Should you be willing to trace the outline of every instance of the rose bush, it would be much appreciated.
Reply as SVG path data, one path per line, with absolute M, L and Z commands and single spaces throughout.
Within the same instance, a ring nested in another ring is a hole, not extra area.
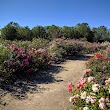
M 76 110 L 85 110 L 87 108 L 89 110 L 106 110 L 110 109 L 110 97 L 109 93 L 110 95 L 109 88 L 110 90 L 110 85 L 100 85 L 97 83 L 95 82 L 97 82 L 96 79 L 94 81 L 90 82 L 86 79 L 88 79 L 88 76 L 87 78 L 83 78 L 81 79 L 80 82 L 81 86 L 79 88 L 76 84 L 76 88 L 75 85 L 73 89 L 71 92 L 73 96 L 71 97 L 70 97 L 69 101 L 73 103 L 73 109 Z M 82 79 L 83 79 L 85 81 L 83 82 Z M 108 79 L 107 81 L 105 81 L 107 84 Z M 78 83 L 79 85 L 79 82 Z
M 25 75 L 23 74 L 28 73 L 34 72 L 41 69 L 47 69 L 49 65 L 50 61 L 50 55 L 49 55 L 47 50 L 43 49 L 41 49 L 41 48 L 37 50 L 33 48 L 32 49 L 28 49 L 21 47 L 15 46 L 17 45 L 11 44 L 13 45 L 6 46 L 5 49 L 11 51 L 8 53 L 8 57 L 4 62 L 4 57 L 2 62 L 3 66 L 2 68 L 8 73 L 13 74 Z M 6 57 L 6 54 L 5 55 Z
M 104 50 L 100 52 L 102 53 L 95 53 L 93 58 L 90 58 L 86 64 L 87 68 L 88 69 L 84 70 L 84 76 L 77 84 L 72 87 L 73 89 L 71 90 L 72 96 L 73 97 L 70 97 L 69 101 L 73 103 L 73 109 L 78 110 L 109 110 L 110 108 L 110 55 L 110 46 L 109 46 Z M 78 96 L 76 99 L 76 95 Z
M 56 39 L 51 42 L 50 41 L 50 46 L 49 50 L 52 57 L 53 61 L 63 61 L 67 58 L 72 57 L 77 55 L 81 55 L 82 54 L 84 42 L 78 40 L 66 39 L 59 38 L 57 39 Z

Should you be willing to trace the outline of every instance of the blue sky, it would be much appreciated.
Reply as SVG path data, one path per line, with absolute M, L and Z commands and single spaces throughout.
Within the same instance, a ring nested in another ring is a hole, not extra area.
M 4 27 L 6 25 L 11 21 L 17 22 L 18 23 L 22 26 L 28 26 L 31 28 L 35 26 L 40 25 L 45 26 L 55 24 L 53 25 L 64 26 L 74 26 L 79 23 L 86 22 L 88 23 L 90 27 L 97 27 L 103 25 L 107 27 L 108 28 L 110 28 L 110 0 L 0 0 L 0 28 Z

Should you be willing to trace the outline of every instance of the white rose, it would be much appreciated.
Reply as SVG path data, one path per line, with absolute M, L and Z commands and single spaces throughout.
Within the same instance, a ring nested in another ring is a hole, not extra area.
M 85 99 L 86 98 L 86 94 L 87 94 L 85 90 L 82 94 L 81 92 L 81 99 Z
M 94 81 L 95 78 L 90 76 L 89 78 L 88 76 L 88 81 L 89 83 Z
M 87 96 L 86 100 L 86 104 L 87 103 L 91 102 L 91 96 Z
M 91 96 L 91 102 L 92 104 L 96 102 L 96 97 L 95 96 Z
M 95 92 L 99 92 L 100 85 L 99 84 L 95 84 L 93 85 L 92 86 L 92 90 Z
M 89 108 L 88 107 L 84 107 L 83 110 L 89 110 Z
M 77 94 L 69 98 L 69 101 L 72 102 L 76 102 L 76 101 L 79 97 L 79 95 Z
M 70 97 L 69 100 L 71 102 L 73 102 L 74 98 L 74 96 L 72 97 Z

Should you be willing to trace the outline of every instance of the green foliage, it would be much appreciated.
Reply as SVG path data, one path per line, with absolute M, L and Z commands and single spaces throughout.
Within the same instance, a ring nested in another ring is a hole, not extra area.
M 80 23 L 75 26 L 75 27 L 79 34 L 80 34 L 80 38 L 86 38 L 88 41 L 92 42 L 93 40 L 93 34 L 88 24 L 86 23 L 84 23 L 80 24 Z
M 37 48 L 35 49 L 43 48 L 47 49 L 49 45 L 49 40 L 47 40 L 43 38 L 33 38 L 31 43 L 29 44 L 29 48 Z
M 47 26 L 45 27 L 48 33 L 48 36 L 51 36 L 52 39 L 54 39 L 62 36 L 62 31 L 60 27 L 58 26 L 53 25 L 51 26 Z
M 32 29 L 32 33 L 33 37 L 38 38 L 47 38 L 47 34 L 45 28 L 42 26 L 37 26 L 33 28 Z
M 110 33 L 105 26 L 101 26 L 97 28 L 93 28 L 92 30 L 94 34 L 94 41 L 97 42 L 110 41 L 110 35 L 109 37 Z
M 3 44 L 0 44 L 0 65 L 4 65 L 3 64 L 7 59 L 8 61 L 9 55 L 10 50 L 4 47 Z
M 32 35 L 31 31 L 28 26 L 24 27 L 21 27 L 17 29 L 17 38 L 15 39 L 20 40 L 32 40 Z
M 16 39 L 17 35 L 17 30 L 19 27 L 19 25 L 17 23 L 11 22 L 10 23 L 5 26 L 5 27 L 1 29 L 1 38 L 9 40 L 13 40 Z
M 67 38 L 73 38 L 71 39 L 75 38 L 79 38 L 80 36 L 78 35 L 80 35 L 78 31 L 73 27 L 69 27 L 65 26 L 62 28 L 63 36 Z
M 18 25 L 20 24 L 13 22 L 11 22 L 7 24 L 4 28 L 0 29 L 1 35 L 0 33 L 0 38 L 10 40 L 32 40 L 32 38 L 42 38 L 50 40 L 50 41 L 57 38 L 63 38 L 78 39 L 85 40 L 91 42 L 99 42 L 110 41 L 110 29 L 108 29 L 104 26 L 100 26 L 100 27 L 91 29 L 89 25 L 87 24 L 89 23 L 80 23 L 75 26 L 70 26 L 72 27 L 66 26 L 60 27 L 55 25 L 47 26 L 37 26 L 32 28 L 32 30 L 30 30 L 28 26 L 22 27 Z

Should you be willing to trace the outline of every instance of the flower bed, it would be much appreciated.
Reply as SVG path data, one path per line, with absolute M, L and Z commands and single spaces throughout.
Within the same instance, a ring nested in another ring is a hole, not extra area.
M 21 47 L 16 46 L 16 45 L 13 44 L 5 47 L 4 45 L 4 49 L 7 50 L 9 50 L 7 57 L 5 59 L 6 54 L 4 54 L 3 54 L 1 58 L 3 58 L 0 60 L 3 60 L 1 65 L 2 65 L 1 69 L 3 69 L 1 70 L 6 72 L 4 73 L 12 74 L 17 75 L 21 75 L 21 76 L 25 74 L 34 72 L 41 69 L 47 69 L 49 65 L 51 57 L 50 59 L 50 55 L 49 55 L 47 50 L 41 48 L 39 49 L 38 50 L 33 48 L 31 49 L 28 48 L 28 49 Z M 5 52 L 6 53 L 8 51 Z M 5 75 L 7 74 L 3 74 Z M 3 52 L 4 53 L 4 50 Z
M 73 109 L 76 110 L 109 110 L 110 108 L 110 46 L 108 46 L 105 51 L 102 52 L 104 53 L 98 53 L 94 54 L 94 57 L 89 60 L 86 64 L 88 69 L 87 68 L 84 72 L 84 76 L 77 84 L 72 86 L 72 83 L 69 83 L 68 87 L 68 91 L 72 93 L 72 97 L 70 97 L 69 101 L 73 103 Z

